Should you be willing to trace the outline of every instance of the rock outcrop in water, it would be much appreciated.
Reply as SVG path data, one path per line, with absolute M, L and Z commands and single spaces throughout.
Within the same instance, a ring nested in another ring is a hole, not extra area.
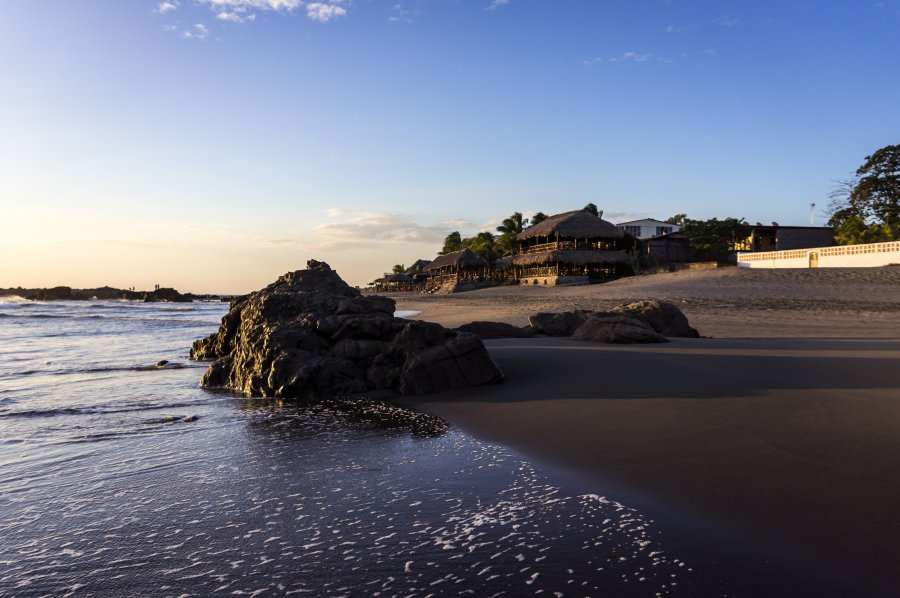
M 325 263 L 309 260 L 307 269 L 286 274 L 265 288 L 233 302 L 217 333 L 195 342 L 191 350 L 192 359 L 213 361 L 200 384 L 207 387 L 225 387 L 254 395 L 281 397 L 339 396 L 386 391 L 401 394 L 421 394 L 500 381 L 503 377 L 479 338 L 471 334 L 448 330 L 437 324 L 392 317 L 396 305 L 392 299 L 378 296 L 362 296 L 359 291 L 349 286 Z

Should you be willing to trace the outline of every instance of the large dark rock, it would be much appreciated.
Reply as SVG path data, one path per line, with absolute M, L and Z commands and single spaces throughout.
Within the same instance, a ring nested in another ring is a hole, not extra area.
M 265 288 L 233 302 L 217 333 L 195 342 L 190 353 L 193 359 L 214 361 L 200 382 L 202 386 L 227 388 L 255 395 L 285 397 L 318 397 L 383 392 L 419 394 L 502 381 L 502 375 L 479 339 L 475 335 L 444 329 L 441 325 L 393 317 L 395 302 L 386 297 L 360 295 L 359 291 L 349 286 L 325 263 L 309 260 L 307 269 L 286 274 Z
M 525 338 L 533 337 L 535 333 L 535 329 L 529 326 L 523 327 L 517 327 L 503 322 L 475 321 L 455 328 L 458 331 L 473 334 L 482 339 Z
M 581 340 L 612 343 L 655 343 L 668 342 L 667 338 L 657 332 L 646 322 L 639 318 L 621 314 L 599 312 L 590 316 L 576 329 L 571 338 L 575 340 Z
M 554 313 L 548 312 L 537 313 L 529 318 L 529 322 L 532 328 L 538 333 L 556 337 L 567 337 L 571 336 L 592 312 L 584 310 L 579 310 L 575 311 Z
M 541 312 L 528 319 L 535 331 L 549 336 L 570 337 L 579 340 L 589 340 L 614 343 L 637 343 L 666 342 L 666 337 L 699 338 L 699 332 L 689 325 L 687 317 L 673 304 L 654 300 L 635 302 L 619 306 L 608 312 L 594 312 L 583 310 L 555 313 Z
M 653 300 L 648 301 L 640 301 L 622 305 L 615 308 L 611 311 L 637 317 L 643 319 L 656 331 L 664 336 L 669 337 L 699 338 L 700 334 L 697 330 L 690 326 L 687 318 L 675 304 Z

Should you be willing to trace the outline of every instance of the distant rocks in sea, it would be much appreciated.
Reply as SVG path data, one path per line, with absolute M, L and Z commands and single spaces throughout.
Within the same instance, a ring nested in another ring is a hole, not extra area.
M 217 333 L 194 343 L 190 355 L 195 360 L 214 360 L 200 382 L 204 387 L 223 387 L 258 396 L 285 397 L 317 397 L 368 394 L 421 394 L 502 381 L 502 375 L 477 335 L 446 329 L 437 324 L 393 317 L 395 302 L 387 297 L 365 296 L 348 285 L 326 263 L 310 260 L 306 269 L 286 274 L 267 287 L 233 302 Z
M 152 291 L 139 291 L 127 289 L 120 289 L 107 286 L 95 288 L 77 289 L 66 286 L 59 286 L 48 288 L 16 288 L 0 289 L 0 296 L 17 296 L 25 299 L 39 301 L 78 301 L 101 300 L 124 300 L 150 302 L 165 302 L 184 303 L 198 301 L 219 300 L 223 297 L 216 295 L 200 295 L 189 293 L 181 293 L 173 288 L 157 288 Z

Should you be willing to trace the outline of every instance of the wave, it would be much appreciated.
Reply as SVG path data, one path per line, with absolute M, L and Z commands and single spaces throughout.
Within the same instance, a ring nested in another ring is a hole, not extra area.
M 132 413 L 146 411 L 153 411 L 192 407 L 196 407 L 201 404 L 200 400 L 195 402 L 167 403 L 148 403 L 136 404 L 129 407 L 107 408 L 103 406 L 89 407 L 64 407 L 45 409 L 17 410 L 10 410 L 0 411 L 0 418 L 44 418 L 71 415 L 86 415 Z M 145 423 L 170 423 L 176 421 L 195 421 L 197 416 L 170 416 L 156 420 L 149 420 Z
M 57 370 L 26 370 L 10 373 L 0 373 L 0 379 L 6 378 L 11 379 L 38 375 L 55 376 L 119 372 L 135 372 L 158 371 L 189 369 L 205 369 L 209 364 L 170 362 L 159 362 L 155 364 L 120 366 L 104 366 L 81 368 L 73 368 Z

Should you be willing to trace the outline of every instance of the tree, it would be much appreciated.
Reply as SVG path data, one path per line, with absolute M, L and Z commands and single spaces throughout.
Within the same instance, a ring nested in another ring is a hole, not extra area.
M 715 218 L 703 221 L 685 218 L 682 230 L 689 238 L 691 243 L 691 251 L 696 259 L 723 260 L 733 251 L 736 243 L 747 238 L 751 230 L 751 226 L 742 219 L 728 217 L 722 220 Z
M 684 226 L 686 218 L 686 214 L 680 213 L 674 216 L 670 217 L 665 220 L 666 223 L 679 226 Z
M 504 255 L 514 253 L 517 247 L 516 236 L 524 230 L 528 225 L 528 219 L 524 218 L 521 212 L 515 212 L 508 218 L 504 219 L 501 225 L 495 229 L 502 234 L 494 240 L 494 247 L 495 253 L 499 253 Z
M 466 247 L 490 262 L 499 257 L 496 253 L 495 244 L 495 236 L 489 232 L 485 231 L 479 233 L 474 237 L 464 239 L 463 243 Z
M 542 212 L 538 212 L 532 216 L 531 221 L 532 226 L 536 225 L 548 218 L 548 216 Z
M 458 231 L 454 231 L 445 238 L 443 247 L 439 254 L 445 254 L 459 251 L 465 248 L 460 234 Z
M 405 265 L 399 264 L 393 265 L 392 272 L 396 274 L 403 273 L 404 273 L 406 269 Z
M 518 212 L 514 212 L 509 218 L 504 219 L 501 225 L 496 228 L 498 232 L 506 234 L 510 233 L 514 235 L 521 233 L 528 224 L 528 219 L 524 219 L 522 213 Z
M 598 213 L 598 209 L 596 205 L 592 203 L 589 203 L 585 206 L 584 206 L 583 210 L 592 214 L 599 217 L 601 213 Z
M 848 197 L 850 207 L 856 210 L 858 214 L 867 219 L 871 219 L 890 228 L 900 224 L 900 145 L 890 145 L 882 148 L 866 158 L 864 163 L 856 172 L 857 179 Z

